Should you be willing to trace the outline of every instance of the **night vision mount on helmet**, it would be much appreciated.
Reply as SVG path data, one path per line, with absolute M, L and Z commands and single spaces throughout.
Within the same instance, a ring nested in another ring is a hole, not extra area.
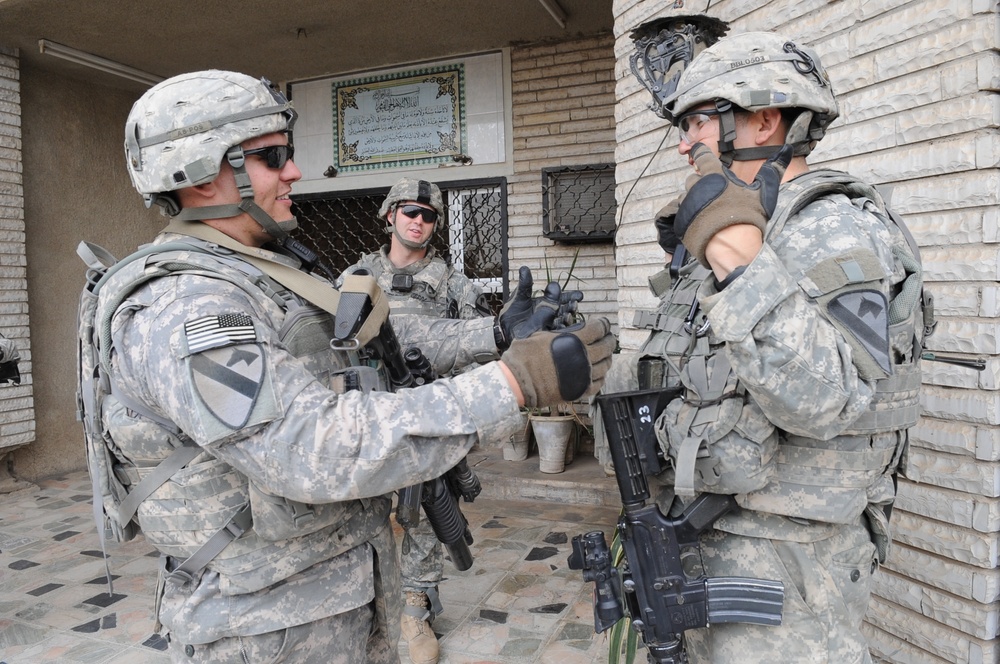
M 682 1 L 678 1 L 661 16 L 640 25 L 629 33 L 636 51 L 629 58 L 631 72 L 654 97 L 649 108 L 660 118 L 671 119 L 663 103 L 674 93 L 683 71 L 701 51 L 715 43 L 729 30 L 726 22 L 703 13 L 696 13 Z

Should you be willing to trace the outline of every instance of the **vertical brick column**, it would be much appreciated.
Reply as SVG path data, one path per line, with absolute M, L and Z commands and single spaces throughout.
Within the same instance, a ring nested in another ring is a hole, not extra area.
M 8 457 L 11 450 L 34 440 L 35 424 L 30 369 L 30 352 L 26 257 L 26 245 L 22 166 L 21 117 L 18 50 L 0 46 L 0 334 L 14 342 L 21 357 L 19 367 L 22 375 L 20 386 L 9 383 L 0 385 L 0 492 L 9 484 Z
M 579 308 L 586 313 L 604 315 L 614 322 L 618 312 L 616 270 L 613 244 L 607 243 L 573 245 L 557 244 L 542 236 L 542 168 L 614 162 L 614 56 L 612 35 L 604 35 L 553 43 L 534 44 L 511 49 L 514 175 L 509 179 L 509 262 L 512 281 L 516 280 L 518 268 L 525 264 L 532 269 L 536 286 L 544 285 L 547 270 L 554 279 L 567 272 L 576 256 L 571 287 L 585 291 L 586 298 Z

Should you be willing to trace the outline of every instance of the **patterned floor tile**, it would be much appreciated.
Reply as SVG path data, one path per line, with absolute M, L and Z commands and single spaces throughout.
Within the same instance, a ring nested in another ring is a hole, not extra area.
M 164 640 L 153 632 L 153 600 L 158 562 L 151 548 L 141 537 L 129 543 L 108 546 L 108 562 L 113 575 L 114 595 L 109 597 L 104 558 L 92 521 L 89 478 L 83 472 L 40 483 L 38 490 L 10 494 L 0 504 L 0 657 L 4 664 L 34 664 L 41 662 L 112 664 L 168 664 Z M 442 646 L 441 664 L 573 664 L 606 659 L 603 637 L 594 637 L 590 585 L 566 566 L 573 536 L 596 528 L 612 532 L 618 508 L 539 501 L 511 501 L 482 498 L 461 506 L 474 537 L 472 568 L 459 572 L 447 562 L 440 594 L 446 611 L 433 624 Z M 405 642 L 400 646 L 401 662 L 407 662 Z

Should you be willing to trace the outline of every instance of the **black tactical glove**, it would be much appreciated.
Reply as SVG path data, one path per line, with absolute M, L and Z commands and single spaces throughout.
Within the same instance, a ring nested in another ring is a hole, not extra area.
M 13 342 L 13 341 L 1 336 L 0 337 L 0 363 L 17 362 L 20 358 L 19 352 Z
M 519 282 L 515 295 L 505 303 L 495 322 L 494 330 L 497 347 L 501 351 L 506 350 L 514 339 L 525 338 L 538 331 L 563 328 L 573 324 L 578 302 L 583 299 L 583 292 L 570 290 L 564 292 L 556 282 L 549 282 L 541 296 L 532 298 L 533 277 L 528 266 L 521 266 L 519 270 Z
M 525 404 L 529 408 L 554 405 L 575 400 L 598 391 L 611 364 L 611 357 L 617 341 L 610 331 L 610 323 L 605 317 L 599 317 L 586 323 L 582 328 L 575 331 L 540 331 L 527 338 L 516 338 L 502 359 L 516 379 L 524 396 Z
M 563 291 L 557 282 L 550 282 L 546 286 L 541 297 L 534 298 L 532 302 L 533 311 L 527 319 L 514 325 L 512 331 L 513 339 L 526 338 L 536 332 L 544 330 L 556 330 L 569 328 L 576 323 L 577 303 L 583 300 L 583 292 L 574 290 Z
M 711 268 L 705 256 L 705 249 L 714 235 L 728 226 L 739 224 L 754 224 L 764 233 L 767 223 L 774 211 L 781 179 L 792 157 L 792 146 L 785 145 L 762 165 L 753 182 L 748 184 L 736 177 L 731 170 L 723 165 L 710 149 L 703 144 L 695 143 L 690 152 L 700 174 L 687 179 L 687 191 L 675 215 L 674 232 L 688 250 L 706 267 Z
M 20 357 L 18 350 L 12 341 L 0 336 L 0 384 L 5 384 L 12 381 L 15 384 L 19 384 L 21 380 L 18 364 Z
M 674 229 L 675 217 L 683 196 L 678 196 L 658 211 L 654 218 L 654 225 L 657 231 L 657 237 L 659 246 L 667 253 L 674 254 L 681 239 L 676 234 Z

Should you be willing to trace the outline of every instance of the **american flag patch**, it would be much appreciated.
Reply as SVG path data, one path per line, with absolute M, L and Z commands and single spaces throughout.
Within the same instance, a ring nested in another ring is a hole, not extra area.
M 184 327 L 189 353 L 197 353 L 208 349 L 243 343 L 251 343 L 257 340 L 252 320 L 249 316 L 243 313 L 234 313 L 215 316 L 209 316 L 185 323 Z

